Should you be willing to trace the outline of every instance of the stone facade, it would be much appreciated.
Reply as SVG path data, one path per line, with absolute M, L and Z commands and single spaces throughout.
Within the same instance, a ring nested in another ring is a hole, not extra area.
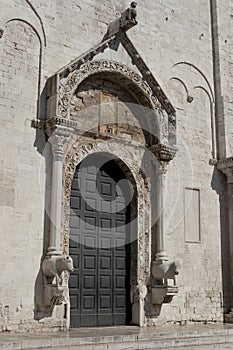
M 58 261 L 57 257 L 69 255 L 69 209 L 71 184 L 75 168 L 87 155 L 95 153 L 110 153 L 116 157 L 119 164 L 137 190 L 137 202 L 133 205 L 137 221 L 137 244 L 132 245 L 131 298 L 134 323 L 143 326 L 167 323 L 220 322 L 231 319 L 233 281 L 231 260 L 233 228 L 232 217 L 232 170 L 233 128 L 231 92 L 232 64 L 231 8 L 226 0 L 200 1 L 141 1 L 137 8 L 137 21 L 124 12 L 129 4 L 124 1 L 103 0 L 97 1 L 56 1 L 0 0 L 1 54 L 0 71 L 1 175 L 0 179 L 1 225 L 1 239 L 0 330 L 7 331 L 69 329 L 69 272 L 62 272 L 56 282 L 45 290 L 41 265 L 47 255 Z M 154 278 L 150 270 L 155 261 L 177 267 L 179 274 L 171 290 L 164 287 L 164 278 Z M 50 306 L 45 303 L 45 294 L 54 301 Z

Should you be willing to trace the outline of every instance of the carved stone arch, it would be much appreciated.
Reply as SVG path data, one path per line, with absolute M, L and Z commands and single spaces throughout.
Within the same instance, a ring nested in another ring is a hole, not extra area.
M 61 239 L 63 254 L 69 254 L 69 230 L 70 208 L 70 198 L 72 182 L 77 165 L 79 164 L 88 156 L 95 153 L 109 155 L 114 158 L 132 184 L 136 189 L 136 194 L 134 202 L 136 213 L 133 226 L 137 232 L 133 234 L 133 240 L 131 243 L 132 254 L 131 263 L 132 268 L 130 278 L 131 290 L 131 294 L 137 290 L 137 286 L 146 286 L 150 278 L 151 246 L 151 216 L 150 189 L 142 175 L 140 166 L 143 155 L 143 148 L 139 151 L 135 151 L 135 147 L 123 144 L 122 142 L 112 141 L 103 141 L 99 140 L 93 141 L 93 139 L 79 138 L 69 149 L 65 156 L 63 166 L 63 199 L 62 235 Z M 133 312 L 133 317 L 136 321 L 136 324 L 144 323 L 144 316 L 138 310 Z
M 138 102 L 146 107 L 153 109 L 163 108 L 162 107 L 157 98 L 153 93 L 151 89 L 147 83 L 133 70 L 127 66 L 118 62 L 107 60 L 101 60 L 84 63 L 80 68 L 69 74 L 67 76 L 61 75 L 59 90 L 60 94 L 58 104 L 60 115 L 65 118 L 69 118 L 69 110 L 70 100 L 75 91 L 80 84 L 87 78 L 95 74 L 102 73 L 100 74 L 111 76 L 113 77 L 120 76 L 121 85 L 125 87 L 131 88 L 131 90 L 137 98 Z
M 167 122 L 167 115 L 161 104 L 145 80 L 133 70 L 127 66 L 118 62 L 106 60 L 100 60 L 85 63 L 71 73 L 66 72 L 61 73 L 59 79 L 59 96 L 56 115 L 69 120 L 70 119 L 71 103 L 72 98 L 79 87 L 88 79 L 92 77 L 106 79 L 106 80 L 115 82 L 119 87 L 126 90 L 130 93 L 143 116 L 141 119 L 142 129 L 149 133 L 149 129 L 153 140 L 147 142 L 151 145 L 157 143 L 157 139 L 162 139 L 162 133 L 167 138 L 168 129 L 164 126 Z
M 148 210 L 150 213 L 150 193 L 148 187 L 146 186 L 139 167 L 140 161 L 140 157 L 143 156 L 143 152 L 140 154 L 134 151 L 134 149 L 116 142 L 102 142 L 104 141 L 89 142 L 85 140 L 81 141 L 80 140 L 75 142 L 66 154 L 63 167 L 63 211 L 64 215 L 62 219 L 62 229 L 63 235 L 62 240 L 63 252 L 68 255 L 69 245 L 69 226 L 70 200 L 71 186 L 76 167 L 86 157 L 94 153 L 102 153 L 111 155 L 118 159 L 118 163 L 121 167 L 124 166 L 127 171 L 126 176 L 135 184 L 137 192 L 137 231 L 138 229 L 137 236 L 138 251 L 135 257 L 137 257 L 137 273 L 134 277 L 131 283 L 135 285 L 141 283 L 146 284 L 150 275 L 150 244 L 151 240 L 150 233 L 150 220 L 145 220 Z

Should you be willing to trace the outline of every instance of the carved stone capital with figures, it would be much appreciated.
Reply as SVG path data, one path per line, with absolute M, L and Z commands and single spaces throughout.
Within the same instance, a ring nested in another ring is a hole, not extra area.
M 73 129 L 72 128 L 68 128 L 63 126 L 59 126 L 54 130 L 53 134 L 49 137 L 49 141 L 52 147 L 53 156 L 54 155 L 63 155 L 69 142 L 70 142 L 73 131 Z

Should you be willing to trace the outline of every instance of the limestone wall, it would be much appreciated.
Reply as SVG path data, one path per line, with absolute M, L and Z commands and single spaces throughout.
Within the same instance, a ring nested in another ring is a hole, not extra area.
M 99 0 L 71 1 L 11 0 L 0 0 L 0 25 L 4 32 L 0 42 L 1 59 L 0 64 L 0 123 L 1 167 L 0 171 L 1 241 L 0 326 L 2 330 L 37 326 L 34 316 L 35 306 L 35 288 L 40 285 L 40 261 L 44 253 L 48 233 L 46 216 L 44 210 L 46 172 L 50 168 L 45 165 L 43 153 L 45 143 L 42 132 L 31 128 L 31 121 L 37 117 L 46 118 L 44 104 L 38 106 L 38 94 L 43 94 L 46 80 L 59 69 L 101 41 L 109 23 L 129 5 L 127 1 Z M 130 38 L 177 110 L 177 130 L 179 151 L 169 167 L 167 178 L 166 206 L 165 215 L 166 220 L 167 248 L 169 255 L 179 260 L 181 265 L 178 280 L 180 292 L 171 304 L 164 306 L 157 322 L 168 321 L 178 322 L 191 321 L 222 321 L 223 298 L 227 307 L 228 291 L 222 292 L 221 253 L 227 261 L 227 238 L 221 243 L 221 229 L 226 233 L 224 178 L 209 163 L 216 150 L 215 138 L 211 124 L 214 90 L 210 10 L 208 1 L 169 0 L 151 1 L 142 0 L 138 5 L 138 25 L 129 31 Z M 227 134 L 227 154 L 232 155 L 231 86 L 230 70 L 231 38 L 224 35 L 231 19 L 227 1 L 218 2 L 219 23 L 221 24 L 220 51 L 222 62 L 221 75 L 226 115 L 225 130 Z M 184 205 L 185 188 L 198 189 L 200 197 L 200 243 L 189 243 L 185 242 Z M 122 47 L 118 52 L 108 50 L 104 57 L 118 60 L 132 67 L 132 63 Z M 151 312 L 152 322 L 156 322 L 153 309 Z
M 218 27 L 218 36 L 215 41 L 215 45 L 219 50 L 219 60 L 216 56 L 216 61 L 217 65 L 216 69 L 218 74 L 216 76 L 216 84 L 218 84 L 221 91 L 222 100 L 219 101 L 219 105 L 220 109 L 218 118 L 220 123 L 220 146 L 221 148 L 220 157 L 231 157 L 233 150 L 233 121 L 232 98 L 232 84 L 233 80 L 232 65 L 232 37 L 231 33 L 233 26 L 232 18 L 233 4 L 226 1 L 213 1 L 213 12 L 215 23 Z

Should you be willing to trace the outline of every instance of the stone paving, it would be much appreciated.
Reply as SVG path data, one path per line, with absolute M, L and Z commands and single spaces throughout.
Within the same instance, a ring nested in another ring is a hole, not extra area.
M 88 350 L 120 350 L 159 349 L 204 350 L 233 350 L 233 325 L 221 325 L 216 325 L 179 326 L 153 327 L 147 328 L 129 327 L 84 328 L 73 330 L 67 332 L 45 333 L 4 333 L 0 334 L 0 349 L 17 350 L 21 349 L 30 350 L 35 349 L 39 350 L 54 349 L 65 350 L 63 349 Z

